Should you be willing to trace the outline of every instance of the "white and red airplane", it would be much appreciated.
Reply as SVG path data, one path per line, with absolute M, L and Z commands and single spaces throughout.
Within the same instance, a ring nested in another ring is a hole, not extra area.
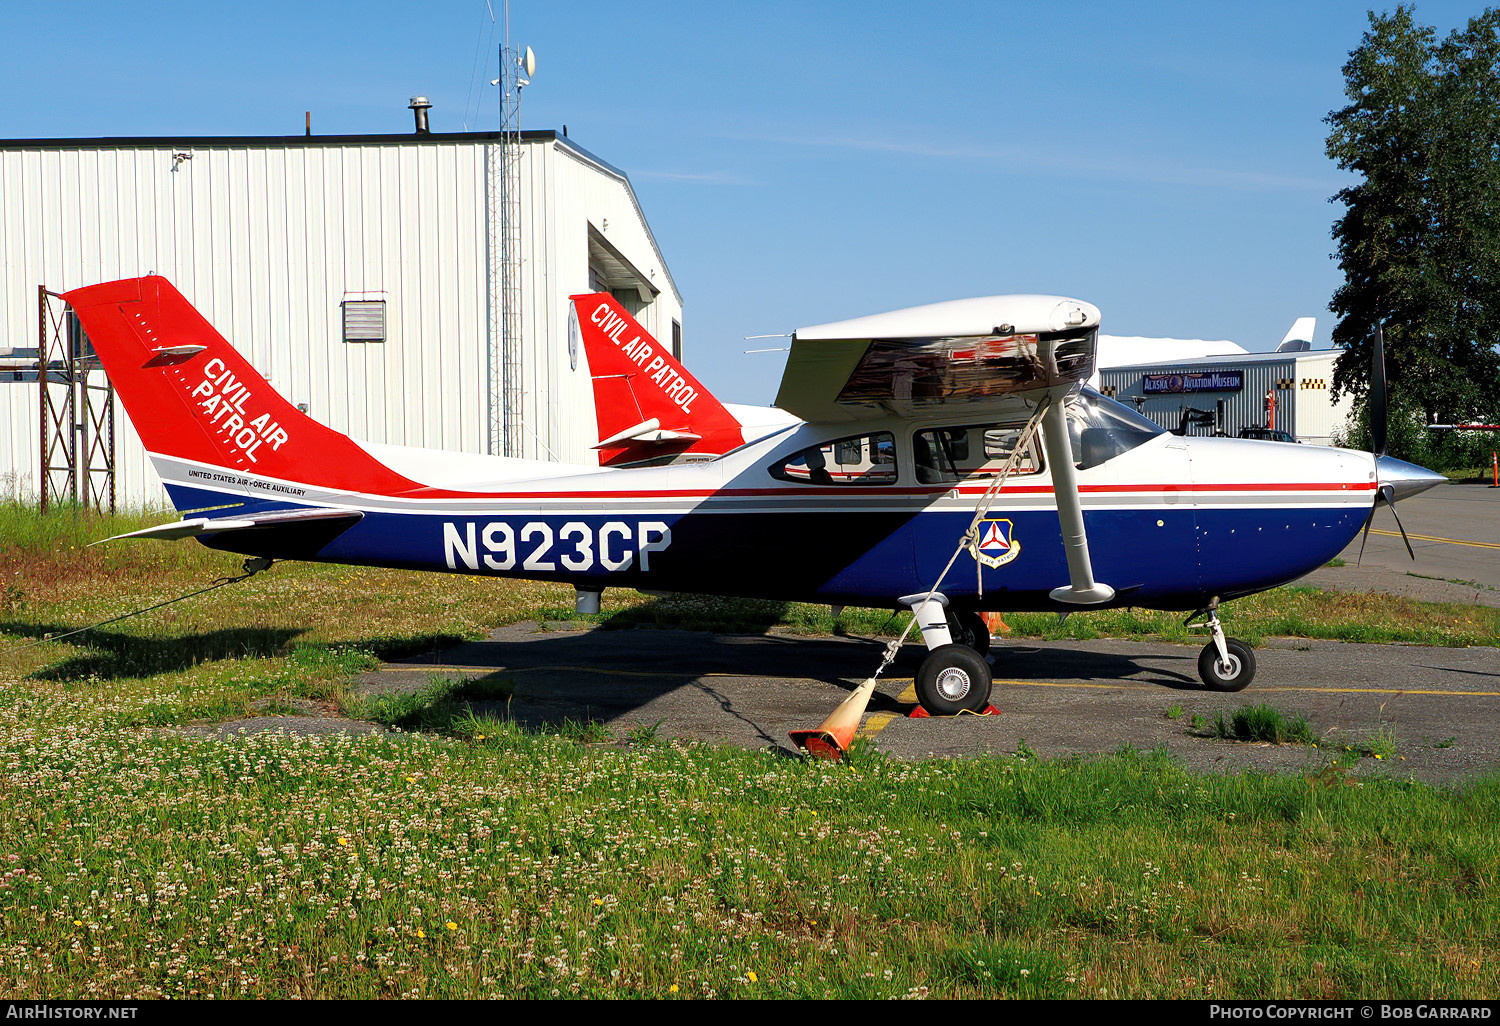
M 555 581 L 574 585 L 582 611 L 595 611 L 602 589 L 614 586 L 914 610 L 928 653 L 915 678 L 919 701 L 932 714 L 983 710 L 992 685 L 981 611 L 1073 610 L 1124 605 L 1201 613 L 1212 636 L 1198 662 L 1206 685 L 1230 692 L 1247 686 L 1256 670 L 1252 649 L 1224 633 L 1216 614 L 1219 603 L 1292 581 L 1341 552 L 1384 501 L 1393 503 L 1445 479 L 1384 455 L 1383 417 L 1376 419 L 1377 453 L 1236 439 L 1179 437 L 1081 385 L 1092 372 L 1100 312 L 1088 303 L 1056 296 L 1008 295 L 935 304 L 796 331 L 777 403 L 790 422 L 704 461 L 632 468 L 569 465 L 395 447 L 353 440 L 291 406 L 163 277 L 144 277 L 91 286 L 66 293 L 183 519 L 121 537 L 195 538 L 209 547 L 255 556 Z M 622 420 L 658 425 L 614 440 L 629 443 L 654 431 L 711 435 L 637 407 Z M 712 397 L 678 368 L 700 403 Z M 1377 409 L 1384 409 L 1384 377 L 1379 370 Z

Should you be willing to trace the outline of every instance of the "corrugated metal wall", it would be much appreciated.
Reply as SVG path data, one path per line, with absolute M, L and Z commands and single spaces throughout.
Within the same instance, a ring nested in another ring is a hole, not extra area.
M 376 442 L 475 452 L 485 450 L 489 395 L 488 366 L 487 139 L 412 138 L 389 141 L 156 141 L 116 145 L 75 143 L 0 146 L 0 351 L 36 347 L 36 285 L 56 290 L 153 272 L 164 275 L 289 399 L 336 429 Z M 619 249 L 668 278 L 634 196 L 621 176 L 551 137 L 527 141 L 523 153 L 523 356 L 528 455 L 591 463 L 594 422 L 586 365 L 570 368 L 567 352 L 567 295 L 587 288 L 587 224 L 603 225 Z M 0 383 L 0 490 L 34 491 L 38 460 L 36 383 Z M 160 503 L 164 496 L 124 415 L 120 412 L 119 495 L 126 504 Z M 343 343 L 340 303 L 346 298 L 387 300 L 388 339 L 383 343 Z M 680 298 L 667 286 L 647 326 L 680 317 Z
M 1113 388 L 1115 399 L 1137 409 L 1144 415 L 1169 430 L 1178 429 L 1184 408 L 1221 412 L 1219 422 L 1226 435 L 1235 436 L 1242 427 L 1265 425 L 1265 393 L 1274 388 L 1279 380 L 1292 378 L 1293 360 L 1288 361 L 1233 363 L 1206 362 L 1110 369 L 1100 373 L 1103 388 Z M 1222 372 L 1231 370 L 1243 372 L 1243 387 L 1237 392 L 1210 392 L 1146 395 L 1142 386 L 1145 374 Z M 1284 422 L 1295 417 L 1284 405 L 1277 405 L 1277 428 L 1296 432 Z M 1277 403 L 1282 404 L 1292 390 L 1277 390 Z M 1212 434 L 1212 428 L 1192 428 L 1190 434 Z
M 1297 436 L 1304 441 L 1322 444 L 1332 444 L 1333 439 L 1346 437 L 1351 427 L 1348 422 L 1353 409 L 1352 397 L 1345 393 L 1336 403 L 1331 397 L 1331 386 L 1338 352 L 1313 353 L 1298 359 L 1296 365 L 1296 378 Z
M 1272 389 L 1276 398 L 1275 426 L 1310 444 L 1329 444 L 1334 431 L 1341 431 L 1349 410 L 1347 401 L 1334 406 L 1326 387 L 1305 387 L 1303 383 L 1331 382 L 1335 353 L 1314 353 L 1305 355 L 1287 354 L 1285 358 L 1236 361 L 1205 361 L 1131 366 L 1102 370 L 1100 387 L 1113 390 L 1112 396 L 1169 430 L 1177 430 L 1185 408 L 1218 412 L 1220 426 L 1228 436 L 1236 436 L 1242 428 L 1266 425 L 1266 392 Z M 1146 374 L 1224 372 L 1237 370 L 1243 374 L 1243 388 L 1232 392 L 1195 392 L 1145 395 L 1143 383 Z M 1212 434 L 1212 428 L 1192 427 L 1188 434 Z

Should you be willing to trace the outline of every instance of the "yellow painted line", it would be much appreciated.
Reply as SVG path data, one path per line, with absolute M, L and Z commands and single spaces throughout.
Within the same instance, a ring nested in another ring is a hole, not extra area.
M 651 671 L 633 671 L 600 667 L 565 665 L 546 665 L 514 667 L 479 666 L 439 663 L 392 663 L 385 665 L 387 669 L 400 670 L 455 671 L 497 673 L 514 673 L 552 671 L 580 672 L 606 675 L 649 678 L 657 677 L 738 678 L 768 680 L 783 680 L 800 679 L 782 675 L 717 672 L 675 671 L 666 669 Z M 896 700 L 911 703 L 916 703 L 916 693 L 910 678 L 887 678 L 888 683 L 900 683 L 904 681 L 909 685 Z
M 552 671 L 580 672 L 607 675 L 648 678 L 663 677 L 732 677 L 745 675 L 722 673 L 696 673 L 689 671 L 633 671 L 596 667 L 561 665 L 528 666 L 522 667 L 468 666 L 457 664 L 433 663 L 397 663 L 387 665 L 386 669 L 403 670 L 451 671 L 516 674 L 527 672 Z
M 1473 697 L 1500 697 L 1500 692 L 1459 691 L 1426 689 L 1392 688 L 1321 687 L 1309 686 L 1267 686 L 1250 689 L 1257 691 L 1296 691 L 1338 693 L 1363 693 L 1370 694 L 1456 696 Z
M 1303 686 L 1252 686 L 1248 691 L 1255 692 L 1273 691 L 1368 694 L 1494 697 L 1500 697 L 1500 692 L 1459 691 L 1428 689 Z M 993 684 L 1026 687 L 1083 688 L 1131 690 L 1160 690 L 1159 685 L 1124 682 L 1110 683 L 997 680 Z M 1214 693 L 1206 690 L 1202 694 Z
M 484 666 L 468 666 L 457 664 L 433 663 L 429 664 L 409 663 L 393 663 L 386 665 L 383 669 L 404 671 L 413 670 L 425 670 L 429 671 L 452 670 L 467 672 L 483 672 L 487 673 L 502 672 L 511 672 L 506 667 Z
M 715 674 L 709 673 L 697 674 L 692 672 L 663 670 L 657 671 L 633 671 L 594 667 L 566 665 L 544 665 L 541 666 L 518 667 L 507 671 L 512 673 L 545 671 L 564 672 L 578 672 L 617 676 L 648 678 L 667 676 L 690 677 L 723 676 L 733 676 L 729 674 Z
M 899 718 L 904 718 L 901 714 L 884 712 L 870 715 L 863 726 L 857 731 L 856 736 L 861 737 L 872 736 L 885 728 L 891 722 Z
M 584 666 L 552 665 L 521 667 L 486 667 L 443 664 L 400 664 L 395 669 L 452 670 L 470 672 L 499 673 L 514 673 L 548 671 L 584 672 L 605 675 L 647 678 L 670 677 L 746 677 L 757 676 L 761 679 L 789 679 L 759 675 L 720 673 L 695 673 L 687 671 L 633 671 Z M 1271 686 L 1252 686 L 1251 692 L 1300 692 L 1481 697 L 1500 697 L 1500 691 L 1461 691 L 1432 689 L 1312 686 Z M 1036 687 L 1160 691 L 1160 685 L 1129 682 L 1077 682 L 995 679 L 995 686 Z M 877 713 L 871 715 L 862 732 L 874 732 L 884 728 L 892 719 L 899 718 L 899 714 Z M 914 684 L 909 684 L 895 699 L 904 704 L 917 704 L 917 697 Z M 870 727 L 879 717 L 887 717 L 878 726 Z M 895 679 L 891 683 L 900 683 L 902 679 Z M 1213 694 L 1206 690 L 1198 693 Z
M 1004 680 L 993 680 L 994 685 L 1001 685 L 1033 687 L 1080 688 L 1107 689 L 1143 690 L 1160 690 L 1158 685 L 1138 684 L 1126 682 L 1108 683 L 1066 682 Z
M 1407 538 L 1411 540 L 1417 540 L 1491 549 L 1500 549 L 1500 544 L 1454 539 L 1449 538 L 1408 533 Z M 1372 529 L 1371 533 L 1388 537 L 1399 538 L 1401 533 L 1378 529 Z

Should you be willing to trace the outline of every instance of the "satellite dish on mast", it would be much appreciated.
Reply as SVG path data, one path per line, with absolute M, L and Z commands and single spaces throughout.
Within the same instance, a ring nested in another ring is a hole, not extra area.
M 533 75 L 536 63 L 534 53 L 531 47 L 527 46 L 520 63 L 525 73 L 528 78 Z

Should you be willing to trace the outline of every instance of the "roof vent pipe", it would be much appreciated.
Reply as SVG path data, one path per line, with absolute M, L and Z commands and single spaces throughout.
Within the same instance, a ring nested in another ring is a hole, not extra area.
M 428 118 L 428 111 L 432 105 L 426 96 L 415 96 L 410 99 L 409 108 L 414 112 L 415 124 L 415 133 L 420 134 L 430 134 Z

